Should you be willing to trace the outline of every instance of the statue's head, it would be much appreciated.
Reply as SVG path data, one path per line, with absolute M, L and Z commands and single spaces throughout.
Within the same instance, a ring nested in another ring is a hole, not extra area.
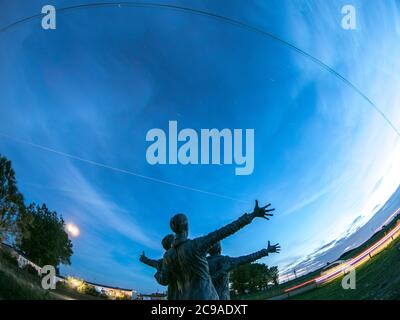
M 161 243 L 164 249 L 166 250 L 170 249 L 172 245 L 175 238 L 176 237 L 172 234 L 169 234 L 163 238 Z
M 181 213 L 173 216 L 170 221 L 170 227 L 173 232 L 181 237 L 187 237 L 188 235 L 188 221 L 187 216 Z
M 208 252 L 210 255 L 211 256 L 216 256 L 221 255 L 222 251 L 221 242 L 219 241 L 217 242 L 210 248 Z

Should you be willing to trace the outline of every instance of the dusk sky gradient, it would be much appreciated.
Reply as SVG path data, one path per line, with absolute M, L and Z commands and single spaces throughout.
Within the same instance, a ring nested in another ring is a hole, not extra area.
M 80 236 L 73 239 L 74 253 L 71 266 L 63 267 L 62 272 L 96 282 L 149 292 L 165 289 L 153 279 L 154 270 L 140 263 L 138 259 L 143 249 L 149 257 L 162 257 L 161 239 L 169 232 L 169 219 L 174 213 L 183 212 L 189 216 L 191 238 L 202 235 L 230 222 L 253 208 L 255 198 L 262 203 L 271 202 L 276 209 L 275 215 L 270 221 L 258 220 L 222 242 L 224 254 L 236 256 L 259 250 L 267 245 L 268 240 L 281 245 L 281 253 L 260 260 L 269 265 L 278 265 L 282 273 L 305 259 L 313 258 L 310 268 L 327 263 L 312 254 L 334 249 L 335 241 L 348 236 L 367 223 L 395 192 L 400 183 L 400 139 L 394 130 L 356 91 L 309 59 L 275 40 L 211 18 L 168 9 L 111 7 L 68 11 L 57 14 L 57 29 L 44 31 L 38 18 L 0 33 L 0 153 L 12 160 L 19 187 L 28 202 L 44 203 L 80 228 Z M 381 109 L 396 127 L 400 129 L 400 6 L 397 0 L 361 1 L 281 1 L 158 1 L 207 11 L 236 19 L 261 28 L 293 44 L 325 63 L 353 83 Z M 151 166 L 146 161 L 146 132 L 153 128 L 167 129 L 169 120 L 178 120 L 178 128 L 255 129 L 255 167 L 251 176 L 234 176 L 235 165 L 175 165 Z M 39 13 L 47 1 L 0 0 L 0 28 L 23 18 Z M 341 7 L 352 3 L 357 9 L 357 30 L 341 29 Z M 71 158 L 62 153 L 185 187 L 174 186 Z M 96 1 L 54 1 L 50 2 L 58 8 Z

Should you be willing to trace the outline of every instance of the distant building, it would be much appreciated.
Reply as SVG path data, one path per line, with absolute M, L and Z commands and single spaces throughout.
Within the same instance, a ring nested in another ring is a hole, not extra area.
M 167 295 L 164 293 L 160 293 L 156 292 L 158 293 L 146 294 L 140 294 L 141 300 L 165 300 L 167 299 Z
M 135 290 L 131 289 L 126 289 L 117 287 L 113 287 L 95 283 L 89 282 L 85 282 L 89 285 L 94 287 L 97 292 L 101 294 L 106 295 L 112 299 L 133 299 L 134 296 L 137 296 L 137 292 Z

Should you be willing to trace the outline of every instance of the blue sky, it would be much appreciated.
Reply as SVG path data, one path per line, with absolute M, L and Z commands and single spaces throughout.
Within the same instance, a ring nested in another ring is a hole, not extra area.
M 332 249 L 336 241 L 353 233 L 368 222 L 398 188 L 400 180 L 400 141 L 396 134 L 373 108 L 352 89 L 312 61 L 276 41 L 214 19 L 166 9 L 114 7 L 67 11 L 57 15 L 57 30 L 43 31 L 38 18 L 0 34 L 0 152 L 12 160 L 20 188 L 28 201 L 43 202 L 80 227 L 81 236 L 73 239 L 74 253 L 71 266 L 63 268 L 63 272 L 90 280 L 149 292 L 164 289 L 153 280 L 154 271 L 137 261 L 142 249 L 151 257 L 162 257 L 160 241 L 169 231 L 169 219 L 174 213 L 184 212 L 189 216 L 191 237 L 198 236 L 220 227 L 253 208 L 254 199 L 273 203 L 277 214 L 269 221 L 257 221 L 223 242 L 224 253 L 235 257 L 263 248 L 268 240 L 281 243 L 282 253 L 261 260 L 269 265 L 278 265 L 282 271 L 318 252 Z M 257 26 L 297 46 L 327 64 L 360 88 L 399 129 L 400 27 L 399 7 L 397 1 L 381 0 L 369 6 L 365 1 L 252 1 L 245 5 L 239 1 L 163 1 L 159 3 L 179 4 L 227 16 Z M 234 176 L 234 166 L 151 166 L 146 161 L 146 132 L 153 128 L 167 128 L 169 120 L 178 120 L 178 128 L 255 128 L 255 165 L 253 175 Z M 2 1 L 0 5 L 0 27 L 39 12 L 46 1 Z M 341 28 L 341 6 L 350 3 L 357 8 L 357 30 L 349 31 Z M 62 153 L 160 180 L 220 195 L 216 196 L 154 181 L 74 159 Z M 56 8 L 94 1 L 52 1 Z M 314 258 L 313 267 L 323 262 Z

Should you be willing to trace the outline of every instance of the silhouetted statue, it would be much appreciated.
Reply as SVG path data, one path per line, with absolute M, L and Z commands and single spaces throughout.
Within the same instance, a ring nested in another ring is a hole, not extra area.
M 211 279 L 206 255 L 209 249 L 217 242 L 231 235 L 252 222 L 254 218 L 258 217 L 267 219 L 273 215 L 268 213 L 275 209 L 267 209 L 270 204 L 260 208 L 257 201 L 255 207 L 252 213 L 246 213 L 235 221 L 207 235 L 193 239 L 188 239 L 188 218 L 183 214 L 176 214 L 170 221 L 170 227 L 177 235 L 171 248 L 165 253 L 162 266 L 162 271 L 157 274 L 159 284 L 169 285 L 170 279 L 176 279 L 177 289 L 177 294 L 176 299 L 182 299 L 191 300 L 195 299 L 204 300 L 218 300 L 219 298 Z
M 143 263 L 160 271 L 162 267 L 162 263 L 163 259 L 154 260 L 147 257 L 145 255 L 144 250 L 141 255 L 139 260 Z M 166 252 L 172 245 L 175 238 L 174 234 L 169 234 L 162 239 L 161 243 Z
M 157 272 L 154 276 L 157 281 L 158 276 L 157 275 L 162 269 L 162 267 L 163 259 L 154 260 L 147 257 L 145 255 L 144 250 L 139 260 L 143 263 L 151 267 L 156 268 Z M 175 300 L 176 296 L 176 281 L 174 281 L 171 277 L 171 280 L 169 281 L 167 293 L 168 295 L 168 300 Z M 163 238 L 161 243 L 166 252 L 172 245 L 175 238 L 174 234 L 169 234 Z
M 210 255 L 207 257 L 211 278 L 220 300 L 230 300 L 229 279 L 229 272 L 240 265 L 252 262 L 266 256 L 270 253 L 279 253 L 280 249 L 279 243 L 271 246 L 269 241 L 267 249 L 263 249 L 254 253 L 247 255 L 239 257 L 232 257 L 220 255 L 222 251 L 221 247 L 221 243 L 217 242 L 210 248 L 209 253 Z

